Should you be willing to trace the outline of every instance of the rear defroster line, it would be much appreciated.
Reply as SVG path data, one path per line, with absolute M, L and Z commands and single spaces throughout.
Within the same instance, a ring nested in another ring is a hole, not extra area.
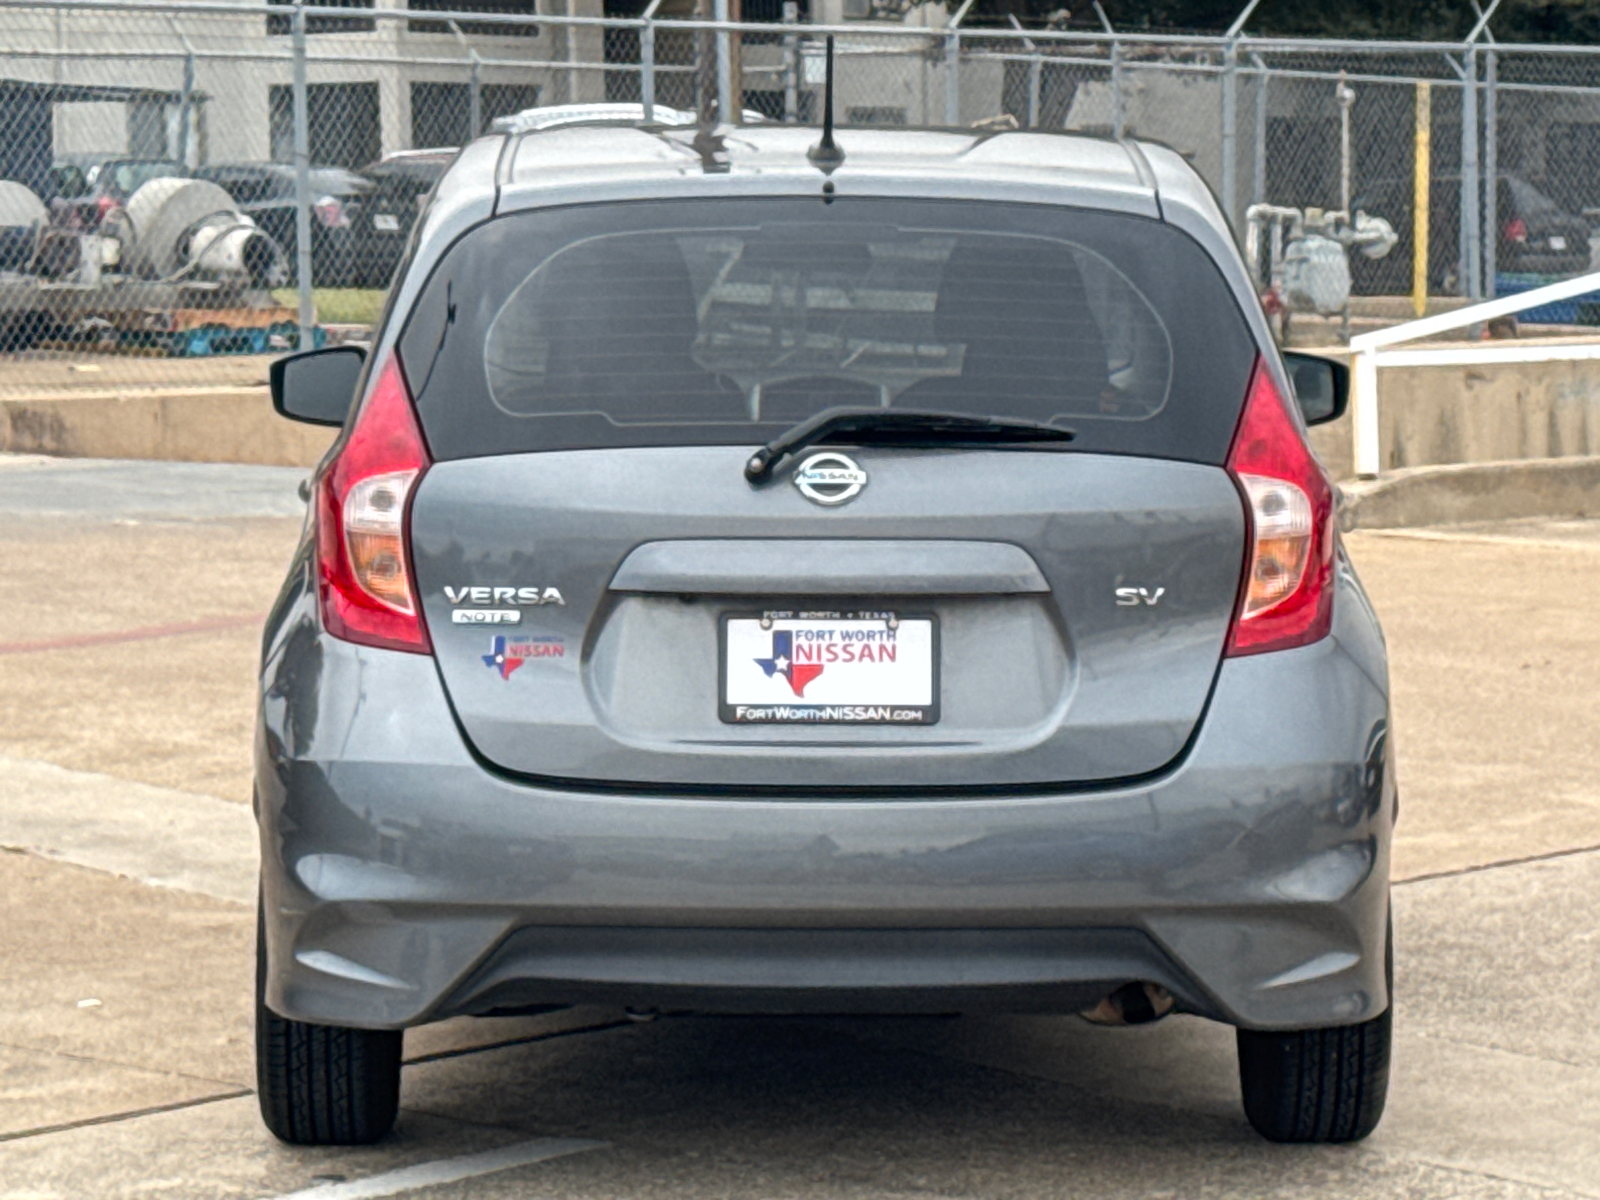
M 0 643 L 0 655 L 24 654 L 64 650 L 188 635 L 198 633 L 263 625 L 267 614 L 236 614 L 188 622 L 142 627 L 126 630 L 68 636 L 37 641 Z

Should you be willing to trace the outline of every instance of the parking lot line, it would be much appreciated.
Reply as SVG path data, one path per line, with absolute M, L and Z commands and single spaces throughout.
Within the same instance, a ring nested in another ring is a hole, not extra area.
M 125 630 L 79 635 L 27 642 L 0 643 L 0 655 L 22 654 L 155 639 L 262 624 L 265 618 L 265 614 L 236 614 L 187 622 L 150 626 Z
M 536 1139 L 489 1151 L 420 1164 L 353 1181 L 320 1185 L 292 1193 L 281 1194 L 269 1200 L 363 1200 L 400 1195 L 408 1192 L 500 1172 L 514 1168 L 605 1147 L 610 1143 L 584 1139 Z

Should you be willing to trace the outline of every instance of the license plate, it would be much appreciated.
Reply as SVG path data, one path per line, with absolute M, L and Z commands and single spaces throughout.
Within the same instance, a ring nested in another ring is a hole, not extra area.
M 379 213 L 373 216 L 373 226 L 375 230 L 383 232 L 399 232 L 399 219 L 397 215 Z
M 722 614 L 720 716 L 725 723 L 866 724 L 931 725 L 939 720 L 938 623 L 933 615 L 875 611 L 814 611 L 776 610 L 750 614 Z
M 1567 247 L 1567 239 L 1563 236 L 1550 236 L 1548 239 L 1549 248 L 1556 251 L 1564 251 Z

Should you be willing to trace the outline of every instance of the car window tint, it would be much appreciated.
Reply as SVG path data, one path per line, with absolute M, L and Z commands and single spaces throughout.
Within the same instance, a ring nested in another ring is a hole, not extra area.
M 531 417 L 586 411 L 618 424 L 726 420 L 730 383 L 749 421 L 810 416 L 821 393 L 863 404 L 958 407 L 1049 422 L 1091 412 L 1146 420 L 1164 405 L 1171 372 L 1171 344 L 1161 320 L 1122 273 L 1086 246 L 1056 239 L 958 230 L 859 225 L 821 220 L 693 232 L 651 231 L 586 239 L 542 261 L 513 292 L 490 325 L 485 350 L 490 397 L 503 412 Z
M 442 457 L 600 445 L 760 442 L 830 406 L 852 404 L 1008 416 L 1068 426 L 1079 433 L 1078 445 L 1212 461 L 1224 456 L 1256 351 L 1249 330 L 1216 266 L 1191 239 L 1169 226 L 1142 218 L 1039 206 L 858 199 L 823 206 L 796 200 L 730 200 L 603 205 L 513 215 L 488 223 L 456 246 L 435 271 L 403 334 L 402 351 L 430 443 Z

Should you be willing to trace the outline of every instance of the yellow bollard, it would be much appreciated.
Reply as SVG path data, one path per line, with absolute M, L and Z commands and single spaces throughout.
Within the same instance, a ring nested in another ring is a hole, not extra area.
M 1415 316 L 1425 315 L 1428 289 L 1429 232 L 1431 165 L 1431 93 L 1429 81 L 1418 81 L 1416 97 L 1414 200 L 1413 223 L 1413 278 L 1412 299 Z

